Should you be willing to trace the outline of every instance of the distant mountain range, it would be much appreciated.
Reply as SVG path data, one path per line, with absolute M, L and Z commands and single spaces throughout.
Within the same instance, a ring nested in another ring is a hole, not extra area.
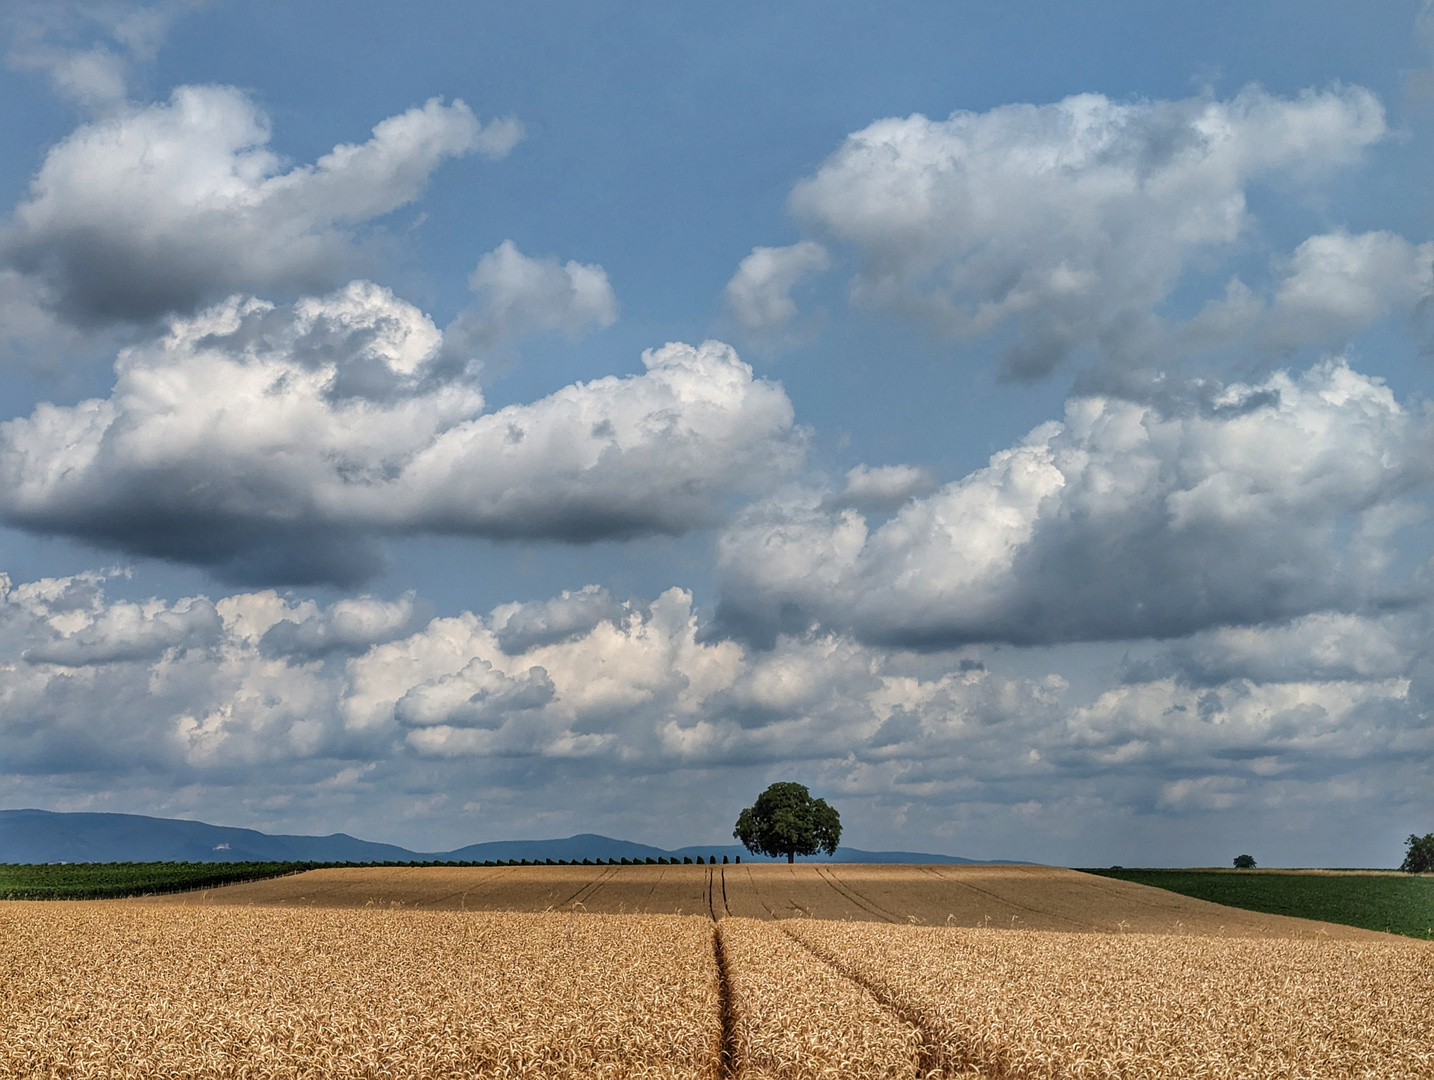
M 0 811 L 0 863 L 123 862 L 195 861 L 206 862 L 273 861 L 365 862 L 607 859 L 741 856 L 748 861 L 770 861 L 753 856 L 739 845 L 697 845 L 671 850 L 593 834 L 582 834 L 562 839 L 499 841 L 475 844 L 445 852 L 416 852 L 402 847 L 363 840 L 341 833 L 324 836 L 271 835 L 256 830 L 218 826 L 195 821 L 109 813 L 61 813 L 30 809 Z M 808 861 L 850 863 L 933 863 L 950 864 L 1008 860 L 978 860 L 933 853 L 885 851 L 875 852 L 839 846 L 834 857 L 818 856 Z

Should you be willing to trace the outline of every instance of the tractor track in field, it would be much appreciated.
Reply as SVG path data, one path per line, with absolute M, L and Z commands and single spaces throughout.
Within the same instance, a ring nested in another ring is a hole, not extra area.
M 609 866 L 593 880 L 585 883 L 562 903 L 563 908 L 577 905 L 585 906 L 585 901 L 593 896 L 604 883 L 616 874 L 616 868 Z
M 958 1074 L 971 1062 L 951 1053 L 923 1015 L 850 967 L 839 959 L 804 941 L 779 923 L 778 928 L 798 946 L 843 979 L 863 989 L 875 999 L 878 1005 L 915 1030 L 919 1038 L 917 1054 L 917 1072 L 920 1077 L 937 1077 Z M 1006 1072 L 994 1074 L 988 1072 L 981 1075 L 987 1080 L 1007 1080 Z
M 1016 908 L 1045 919 L 1051 919 L 1068 923 L 1079 929 L 1087 928 L 1085 923 L 1046 909 L 1029 905 L 1002 895 L 997 892 L 966 882 L 957 880 L 940 872 L 939 868 L 921 867 L 922 872 L 1012 908 Z
M 718 1076 L 725 1079 L 736 1077 L 739 1071 L 737 1058 L 736 1021 L 730 970 L 726 957 L 720 924 L 721 918 L 730 916 L 726 900 L 725 868 L 719 868 L 709 865 L 707 869 L 706 898 L 712 923 L 712 940 L 718 980 L 719 1018 L 721 1031 L 718 1061 Z M 722 915 L 716 912 L 716 890 L 714 883 L 720 886 L 722 898 Z
M 748 883 L 753 895 L 767 913 L 769 918 L 775 921 L 777 916 L 773 908 L 768 904 L 757 886 L 756 880 L 752 873 L 750 866 L 746 867 L 746 875 L 748 879 Z
M 705 892 L 705 898 L 711 919 L 715 922 L 731 914 L 727 904 L 725 876 L 725 870 L 714 866 L 709 866 L 707 870 Z M 722 913 L 717 912 L 717 892 L 720 887 Z
M 888 911 L 880 905 L 866 897 L 853 887 L 844 883 L 839 883 L 832 871 L 827 867 L 815 866 L 818 876 L 840 895 L 864 910 L 882 920 L 894 924 L 902 921 L 896 914 Z
M 712 931 L 713 948 L 718 978 L 718 991 L 720 1034 L 718 1061 L 718 1077 L 723 1078 L 735 1078 L 739 1073 L 736 1032 L 736 1018 L 730 969 L 726 957 L 720 925 L 714 920 Z

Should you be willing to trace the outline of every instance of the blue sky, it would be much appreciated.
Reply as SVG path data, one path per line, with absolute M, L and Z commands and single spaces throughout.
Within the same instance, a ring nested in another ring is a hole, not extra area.
M 839 806 L 853 845 L 1080 864 L 1221 864 L 1240 850 L 1270 865 L 1395 865 L 1405 834 L 1429 830 L 1430 307 L 1434 20 L 1421 3 L 781 5 L 703 11 L 639 5 L 306 4 L 14 5 L 5 21 L 0 182 L 0 799 L 5 805 L 154 813 L 293 832 L 344 831 L 419 848 L 593 830 L 669 846 L 718 840 L 766 782 L 797 778 Z

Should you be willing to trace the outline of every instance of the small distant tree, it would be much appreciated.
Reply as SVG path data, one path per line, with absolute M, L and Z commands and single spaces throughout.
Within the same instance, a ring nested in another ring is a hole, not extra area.
M 838 812 L 822 799 L 813 799 L 805 785 L 789 782 L 771 784 L 759 797 L 753 806 L 742 810 L 732 834 L 752 853 L 775 857 L 786 856 L 789 863 L 793 863 L 795 854 L 812 855 L 819 851 L 834 854 L 842 832 Z
M 1434 832 L 1421 837 L 1411 834 L 1406 841 L 1408 850 L 1400 869 L 1409 873 L 1425 873 L 1434 872 Z
M 1246 854 L 1241 854 L 1234 857 L 1233 864 L 1236 869 L 1252 869 L 1256 868 L 1256 861 L 1253 856 Z

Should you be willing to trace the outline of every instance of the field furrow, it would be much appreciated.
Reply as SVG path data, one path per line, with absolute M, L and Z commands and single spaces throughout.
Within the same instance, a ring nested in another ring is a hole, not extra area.
M 1434 1074 L 1434 948 L 1415 941 L 1279 940 L 919 927 L 795 920 L 779 924 L 793 938 L 898 1009 L 936 1044 L 938 1063 L 947 1075 L 971 1071 L 1008 1080 L 1201 1078 L 1205 1080 L 1304 1080 L 1308 1078 L 1426 1078 Z
M 717 971 L 710 920 L 695 917 L 235 908 L 21 902 L 0 909 L 0 1078 L 284 1077 L 288 1078 L 593 1077 L 710 1078 L 716 1074 L 721 1036 Z
M 869 992 L 841 975 L 767 921 L 727 918 L 717 927 L 731 989 L 735 1073 L 742 1080 L 834 1080 L 845 1077 L 914 1077 L 918 1074 L 919 1040 L 916 1030 L 879 1005 Z

